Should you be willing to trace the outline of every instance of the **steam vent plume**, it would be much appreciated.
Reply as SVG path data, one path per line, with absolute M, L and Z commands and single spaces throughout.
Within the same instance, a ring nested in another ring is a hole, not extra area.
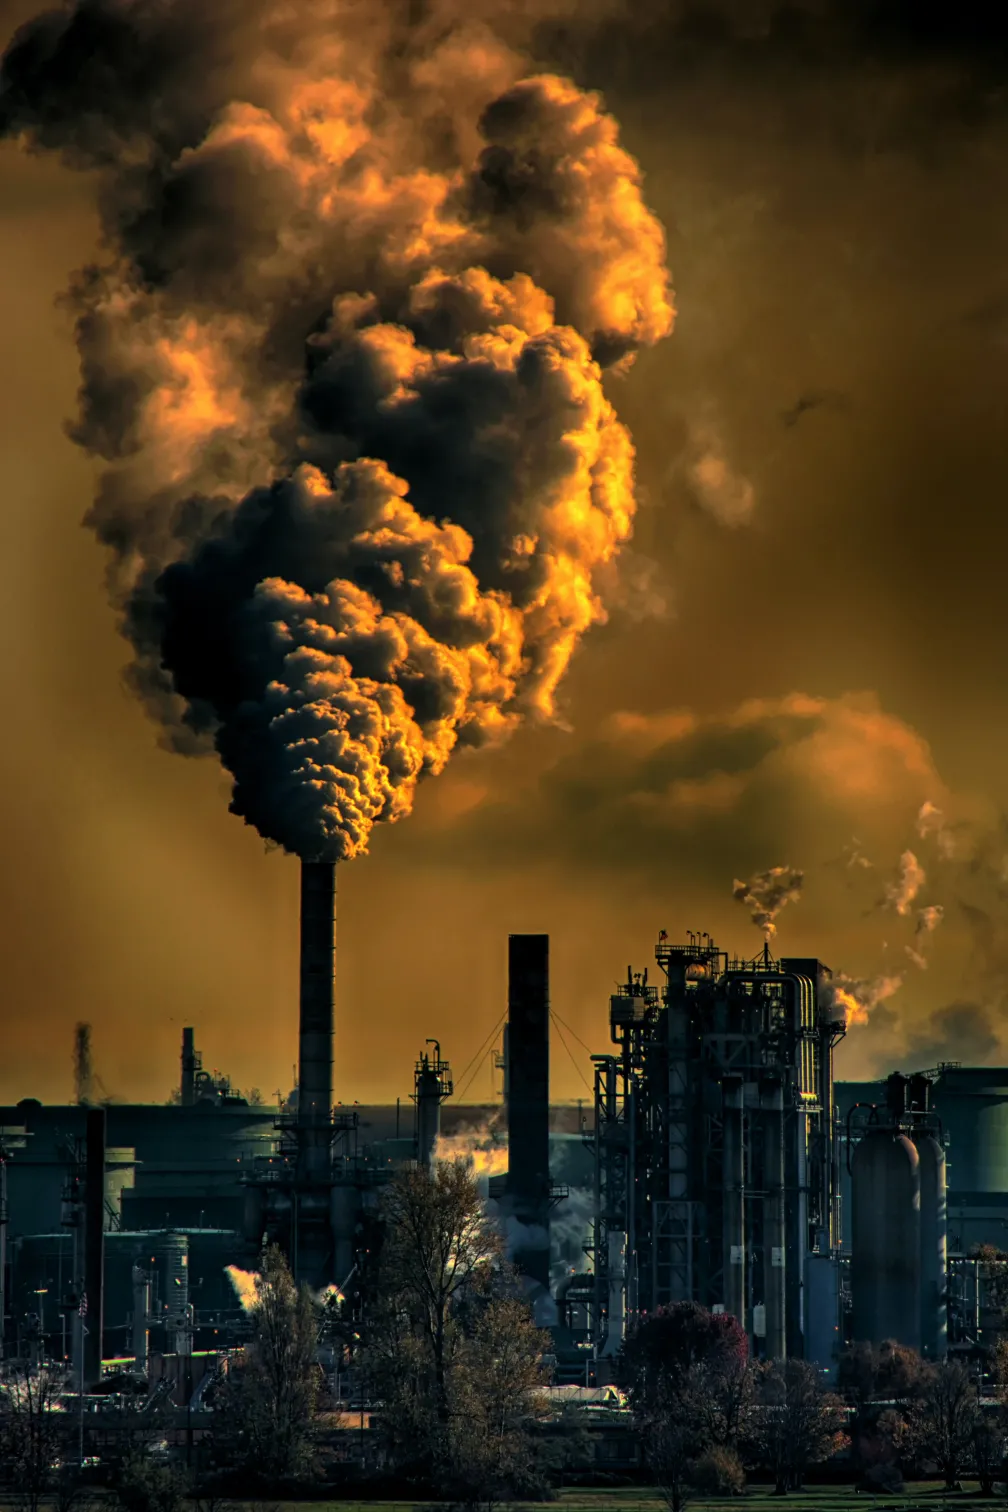
M 82 379 L 73 439 L 106 464 L 88 522 L 111 553 L 110 589 L 133 649 L 132 682 L 177 751 L 215 751 L 232 778 L 231 808 L 268 840 L 313 863 L 335 863 L 365 851 L 373 824 L 407 814 L 420 777 L 441 772 L 455 748 L 501 739 L 524 717 L 551 718 L 558 686 L 582 634 L 604 616 L 599 575 L 631 535 L 635 507 L 632 442 L 603 390 L 603 374 L 671 332 L 673 316 L 662 228 L 643 202 L 639 170 L 597 97 L 554 75 L 527 75 L 516 51 L 491 35 L 471 4 L 450 0 L 407 28 L 402 7 L 316 0 L 264 7 L 190 0 L 84 0 L 33 19 L 11 41 L 0 72 L 0 132 L 98 175 L 103 257 L 72 281 Z M 498 22 L 520 43 L 521 17 L 503 4 Z

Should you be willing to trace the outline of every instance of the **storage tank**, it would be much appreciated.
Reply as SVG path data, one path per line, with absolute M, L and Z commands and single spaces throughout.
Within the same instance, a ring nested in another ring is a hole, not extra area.
M 912 1142 L 893 1128 L 871 1128 L 855 1149 L 852 1164 L 852 1245 L 851 1282 L 854 1340 L 878 1345 L 889 1338 L 919 1351 L 921 1342 L 921 1252 L 920 1159 Z
M 946 1167 L 944 1149 L 931 1135 L 917 1135 L 914 1142 L 919 1156 L 921 1262 L 921 1349 L 926 1358 L 936 1360 L 944 1358 L 947 1352 L 947 1311 L 946 1296 L 947 1252 Z

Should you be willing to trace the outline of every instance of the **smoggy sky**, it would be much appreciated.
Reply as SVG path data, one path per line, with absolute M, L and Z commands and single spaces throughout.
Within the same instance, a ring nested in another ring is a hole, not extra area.
M 421 784 L 412 816 L 375 829 L 368 854 L 340 869 L 336 1090 L 342 1100 L 407 1097 L 416 1053 L 435 1034 L 459 1075 L 504 1012 L 507 932 L 551 934 L 552 997 L 577 1065 L 554 1037 L 553 1095 L 585 1096 L 587 1052 L 607 1048 L 607 993 L 629 964 L 650 964 L 657 930 L 708 929 L 731 952 L 752 955 L 764 940 L 736 886 L 778 866 L 802 872 L 801 886 L 776 916 L 775 951 L 821 957 L 870 1011 L 838 1051 L 839 1076 L 952 1060 L 1002 1060 L 1008 971 L 1008 717 L 1004 696 L 1008 330 L 1008 115 L 1004 41 L 961 8 L 923 7 L 924 30 L 908 31 L 898 5 L 795 9 L 733 4 L 731 29 L 715 13 L 635 6 L 633 28 L 603 3 L 537 26 L 522 39 L 534 62 L 604 92 L 666 232 L 677 314 L 674 334 L 605 385 L 637 447 L 638 511 L 634 541 L 606 586 L 610 621 L 587 632 L 559 694 L 561 725 L 522 728 L 503 749 L 457 753 L 441 776 Z M 79 377 L 70 317 L 55 304 L 71 273 L 96 254 L 96 180 L 0 145 L 0 454 L 4 460 L 0 832 L 4 1036 L 0 1097 L 68 1095 L 74 1022 L 92 1021 L 96 1068 L 111 1095 L 164 1098 L 175 1081 L 182 1024 L 194 1023 L 205 1063 L 267 1093 L 290 1084 L 296 1049 L 297 867 L 227 812 L 229 784 L 213 761 L 170 755 L 122 677 L 129 656 L 106 598 L 104 551 L 82 524 L 98 469 L 65 435 Z M 2 0 L 0 41 L 36 11 Z M 474 1064 L 469 1096 L 489 1095 L 487 1060 Z

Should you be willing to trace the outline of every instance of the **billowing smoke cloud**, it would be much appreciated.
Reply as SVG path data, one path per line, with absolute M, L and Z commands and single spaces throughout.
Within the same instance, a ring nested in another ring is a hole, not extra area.
M 886 887 L 884 905 L 891 908 L 902 917 L 908 916 L 915 900 L 926 879 L 926 875 L 915 854 L 908 849 L 901 854 L 898 877 Z
M 827 985 L 827 992 L 830 1005 L 836 1010 L 842 1011 L 847 1026 L 867 1023 L 874 1009 L 897 993 L 902 986 L 904 978 L 902 974 L 879 975 L 869 978 L 857 978 L 838 972 Z
M 769 941 L 776 933 L 775 917 L 784 906 L 800 897 L 804 881 L 804 875 L 802 871 L 787 866 L 776 866 L 758 874 L 749 881 L 734 880 L 733 897 L 749 909 L 752 922 L 764 931 L 765 940 Z
M 465 7 L 405 26 L 392 3 L 366 9 L 317 0 L 275 9 L 177 0 L 146 8 L 121 0 L 81 0 L 22 29 L 3 60 L 0 131 L 101 172 L 106 262 L 80 272 L 73 289 L 82 376 L 75 440 L 107 463 L 89 523 L 112 552 L 111 588 L 135 653 L 131 679 L 179 751 L 215 749 L 233 779 L 232 809 L 269 839 L 302 856 L 339 861 L 364 851 L 373 823 L 408 813 L 418 779 L 441 770 L 455 748 L 503 738 L 522 717 L 553 718 L 558 686 L 583 632 L 604 617 L 600 579 L 633 529 L 633 445 L 603 391 L 602 374 L 669 333 L 673 322 L 661 227 L 644 204 L 638 170 L 597 98 L 552 75 L 522 77 L 522 62 Z

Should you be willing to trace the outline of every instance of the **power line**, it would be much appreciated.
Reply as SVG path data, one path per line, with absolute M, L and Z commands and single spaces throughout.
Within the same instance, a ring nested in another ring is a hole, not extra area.
M 576 1061 L 565 1039 L 557 1016 L 551 1011 L 550 1017 L 553 1021 L 561 1042 L 573 1064 L 578 1075 L 581 1079 L 590 1094 L 592 1089 Z
M 562 1025 L 572 1037 L 579 1043 L 590 1057 L 593 1053 L 591 1050 L 574 1030 L 559 1015 L 555 1010 L 551 1009 L 551 1014 L 559 1026 Z
M 478 1065 L 483 1055 L 507 1017 L 506 1009 L 459 1076 L 460 1089 L 456 1096 L 457 1100 L 460 1101 L 473 1078 L 469 1077 L 469 1083 L 464 1079 L 473 1067 L 478 1069 Z

